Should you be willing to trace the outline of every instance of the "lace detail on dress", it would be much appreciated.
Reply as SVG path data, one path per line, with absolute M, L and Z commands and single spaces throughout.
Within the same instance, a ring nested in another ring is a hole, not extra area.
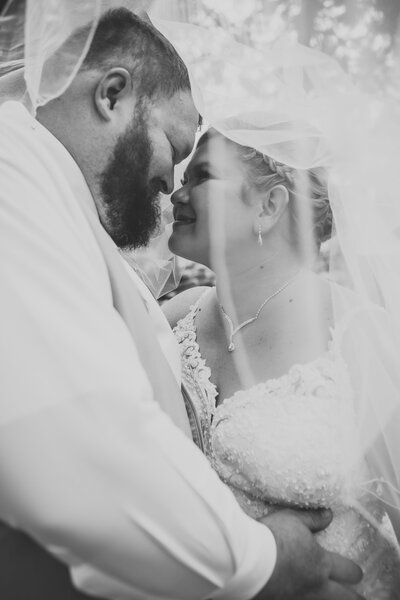
M 210 432 L 211 422 L 215 411 L 217 392 L 216 386 L 210 380 L 211 372 L 205 361 L 201 355 L 197 341 L 195 320 L 199 307 L 199 303 L 204 294 L 203 294 L 194 305 L 190 307 L 189 313 L 182 319 L 177 324 L 173 330 L 180 348 L 182 371 L 182 382 L 190 396 L 197 414 L 203 434 L 204 451 L 206 455 L 210 455 L 211 448 L 210 439 Z

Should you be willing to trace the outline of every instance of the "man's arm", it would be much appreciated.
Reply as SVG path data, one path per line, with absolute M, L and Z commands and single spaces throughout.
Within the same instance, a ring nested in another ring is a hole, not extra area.
M 55 408 L 45 409 L 2 428 L 0 446 L 1 505 L 3 518 L 26 531 L 71 566 L 75 581 L 87 591 L 112 598 L 120 598 L 121 589 L 126 589 L 126 597 L 197 599 L 212 596 L 222 589 L 220 597 L 241 599 L 254 594 L 267 579 L 274 566 L 274 541 L 269 531 L 243 514 L 229 492 L 212 471 L 203 456 L 169 421 L 153 403 L 136 415 L 136 424 L 127 422 L 120 400 L 101 399 L 97 396 Z

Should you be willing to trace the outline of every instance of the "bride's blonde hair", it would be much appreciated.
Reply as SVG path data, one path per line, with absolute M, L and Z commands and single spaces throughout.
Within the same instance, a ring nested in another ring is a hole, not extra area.
M 311 200 L 312 232 L 317 248 L 325 241 L 331 238 L 332 230 L 332 211 L 329 201 L 325 170 L 322 167 L 299 171 L 275 160 L 254 149 L 235 144 L 241 161 L 245 167 L 249 184 L 259 191 L 268 190 L 277 185 L 284 185 L 289 192 L 291 204 L 291 214 L 295 224 L 302 220 L 299 218 L 305 201 Z

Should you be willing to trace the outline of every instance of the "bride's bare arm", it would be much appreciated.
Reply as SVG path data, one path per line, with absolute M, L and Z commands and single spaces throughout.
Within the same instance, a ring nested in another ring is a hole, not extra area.
M 186 290 L 178 294 L 166 302 L 161 307 L 171 327 L 175 327 L 178 321 L 182 318 L 189 312 L 190 308 L 208 288 L 207 286 L 197 286 Z

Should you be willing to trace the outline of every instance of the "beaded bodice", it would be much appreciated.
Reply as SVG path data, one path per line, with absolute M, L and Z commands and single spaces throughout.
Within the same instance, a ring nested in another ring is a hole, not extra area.
M 183 380 L 190 393 L 201 425 L 205 452 L 218 474 L 230 487 L 244 510 L 254 518 L 267 514 L 273 504 L 315 508 L 328 506 L 334 511 L 334 518 L 330 526 L 318 535 L 321 545 L 354 559 L 365 571 L 364 581 L 356 588 L 369 600 L 394 600 L 400 597 L 400 562 L 394 546 L 394 533 L 380 502 L 371 495 L 364 493 L 362 482 L 368 479 L 366 467 L 358 464 L 349 470 L 349 457 L 357 455 L 356 425 L 352 399 L 352 391 L 345 364 L 338 351 L 334 333 L 329 351 L 306 365 L 295 365 L 282 377 L 265 381 L 246 390 L 240 390 L 216 407 L 217 390 L 210 380 L 210 370 L 202 357 L 196 338 L 196 318 L 198 307 L 196 303 L 174 329 L 181 352 Z M 379 527 L 373 527 L 364 515 L 372 515 Z

